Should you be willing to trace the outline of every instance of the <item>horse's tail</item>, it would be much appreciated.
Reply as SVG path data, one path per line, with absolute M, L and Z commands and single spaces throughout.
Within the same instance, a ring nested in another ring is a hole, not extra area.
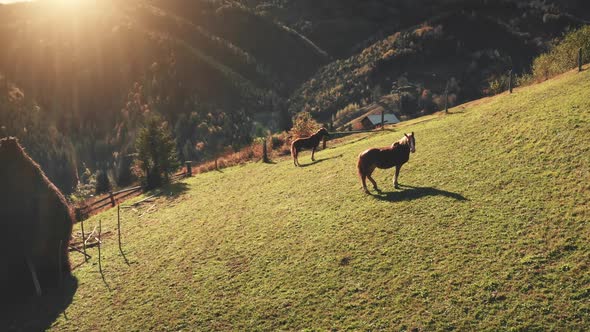
M 362 153 L 358 155 L 357 168 L 358 175 L 362 178 L 365 173 L 365 165 L 364 158 L 365 152 Z

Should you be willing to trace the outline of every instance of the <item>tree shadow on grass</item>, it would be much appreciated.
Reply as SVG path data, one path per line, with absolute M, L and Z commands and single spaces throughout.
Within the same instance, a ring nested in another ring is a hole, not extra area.
M 49 329 L 62 313 L 67 321 L 68 318 L 66 310 L 72 302 L 73 297 L 77 290 L 78 286 L 78 282 L 76 278 L 70 275 L 64 279 L 61 287 L 47 290 L 44 290 L 43 296 L 27 295 L 16 296 L 14 295 L 0 298 L 0 331 L 43 331 Z
M 335 156 L 326 158 L 318 159 L 315 160 L 310 163 L 306 164 L 300 164 L 299 168 L 300 167 L 308 167 L 325 161 L 339 158 L 343 157 L 343 154 L 342 154 Z
M 450 198 L 454 199 L 458 201 L 469 201 L 464 196 L 458 193 L 442 190 L 431 187 L 418 187 L 403 185 L 399 185 L 403 190 L 391 192 L 381 192 L 377 195 L 373 195 L 374 198 L 380 200 L 393 202 L 400 201 L 409 201 L 419 199 L 424 197 L 433 196 L 441 196 Z
M 167 184 L 162 187 L 150 190 L 144 193 L 144 197 L 145 196 L 149 198 L 153 196 L 167 197 L 172 198 L 182 195 L 184 192 L 188 191 L 189 187 L 187 183 L 181 182 L 176 182 Z
M 178 182 L 166 186 L 163 190 L 163 193 L 168 197 L 176 197 L 181 195 L 190 189 L 187 183 L 182 182 Z

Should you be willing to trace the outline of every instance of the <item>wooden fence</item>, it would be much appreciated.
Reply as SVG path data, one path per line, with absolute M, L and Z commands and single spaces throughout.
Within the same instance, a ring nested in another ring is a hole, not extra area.
M 77 221 L 82 221 L 99 212 L 115 207 L 118 203 L 130 198 L 138 195 L 144 192 L 144 187 L 140 186 L 135 186 L 133 187 L 127 188 L 114 192 L 110 192 L 98 199 L 87 201 L 82 207 L 76 208 L 75 212 Z M 192 175 L 192 166 L 191 162 L 186 162 L 185 168 L 182 172 L 176 173 L 170 176 L 170 182 L 174 183 Z

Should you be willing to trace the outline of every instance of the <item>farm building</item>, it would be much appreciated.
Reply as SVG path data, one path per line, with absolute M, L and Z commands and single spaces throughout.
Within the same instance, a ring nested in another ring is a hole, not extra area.
M 364 117 L 361 121 L 362 124 L 364 128 L 368 129 L 372 129 L 381 126 L 382 119 L 382 115 L 380 114 L 376 114 L 372 115 L 369 115 Z M 394 115 L 396 114 L 384 114 L 383 117 L 384 124 L 395 124 L 400 122 L 400 120 Z

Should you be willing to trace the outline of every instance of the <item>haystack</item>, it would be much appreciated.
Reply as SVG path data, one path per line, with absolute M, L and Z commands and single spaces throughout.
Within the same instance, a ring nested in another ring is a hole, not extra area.
M 62 194 L 49 180 L 36 162 L 29 157 L 16 138 L 6 138 L 0 140 L 0 257 L 2 264 L 0 276 L 0 293 L 19 292 L 36 289 L 38 294 L 44 289 L 55 286 L 70 270 L 68 254 L 68 246 L 74 219 L 71 210 Z

